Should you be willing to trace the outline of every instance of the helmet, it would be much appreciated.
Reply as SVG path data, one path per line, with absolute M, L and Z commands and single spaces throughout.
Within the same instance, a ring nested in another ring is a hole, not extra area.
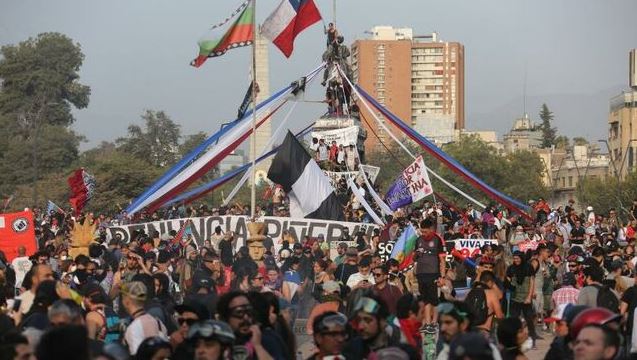
M 187 339 L 189 340 L 193 340 L 201 338 L 210 339 L 214 339 L 223 344 L 230 345 L 234 343 L 235 337 L 233 330 L 227 323 L 213 320 L 207 320 L 198 322 L 191 326 L 188 332 Z
M 596 308 L 591 308 L 581 311 L 573 320 L 571 324 L 569 324 L 570 331 L 569 335 L 573 340 L 577 337 L 579 333 L 585 326 L 593 324 L 600 325 L 604 325 L 617 320 L 621 319 L 621 315 L 613 312 L 605 308 L 595 307 Z

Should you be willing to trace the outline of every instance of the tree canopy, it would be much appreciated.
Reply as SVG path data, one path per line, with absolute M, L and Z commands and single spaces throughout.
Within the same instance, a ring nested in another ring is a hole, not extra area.
M 549 148 L 554 145 L 555 145 L 557 133 L 557 128 L 552 126 L 552 122 L 554 118 L 553 113 L 549 110 L 548 106 L 544 103 L 540 111 L 539 116 L 542 121 L 540 128 L 542 132 L 542 148 Z

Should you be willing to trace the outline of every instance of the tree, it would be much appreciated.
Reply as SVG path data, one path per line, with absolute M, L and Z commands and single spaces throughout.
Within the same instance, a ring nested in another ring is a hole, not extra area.
M 162 167 L 168 166 L 172 164 L 178 159 L 179 151 L 179 140 L 181 136 L 179 126 L 171 120 L 169 116 L 162 111 L 157 111 L 147 110 L 142 117 L 145 123 L 144 129 L 137 125 L 130 125 L 128 128 L 128 137 L 116 139 L 116 143 L 122 151 L 129 153 L 155 166 Z
M 90 88 L 80 83 L 78 74 L 84 58 L 79 44 L 75 44 L 67 36 L 57 33 L 44 33 L 18 44 L 3 46 L 0 50 L 0 79 L 2 83 L 0 90 L 0 128 L 3 136 L 0 137 L 0 193 L 12 193 L 18 185 L 41 177 L 64 168 L 77 159 L 79 143 L 84 139 L 68 128 L 73 122 L 72 107 L 79 109 L 87 107 L 89 102 Z
M 186 136 L 183 142 L 179 147 L 179 152 L 181 156 L 185 156 L 205 141 L 208 137 L 207 133 L 199 131 L 198 133 Z
M 569 148 L 570 146 L 570 141 L 568 137 L 562 135 L 557 137 L 556 138 L 554 143 L 556 148 L 565 150 Z
M 575 137 L 572 139 L 574 147 L 575 146 L 585 146 L 589 145 L 589 141 L 586 138 L 582 137 Z
M 553 113 L 549 110 L 548 106 L 544 103 L 539 114 L 539 116 L 542 121 L 540 128 L 542 131 L 542 148 L 549 148 L 555 144 L 557 129 L 551 126 L 551 122 L 553 121 L 554 117 Z

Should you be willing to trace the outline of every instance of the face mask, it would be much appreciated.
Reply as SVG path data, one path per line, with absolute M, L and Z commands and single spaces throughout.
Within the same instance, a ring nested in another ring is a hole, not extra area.
M 526 339 L 526 340 L 521 346 L 521 350 L 524 354 L 525 353 L 532 349 L 533 345 L 533 341 L 530 337 Z

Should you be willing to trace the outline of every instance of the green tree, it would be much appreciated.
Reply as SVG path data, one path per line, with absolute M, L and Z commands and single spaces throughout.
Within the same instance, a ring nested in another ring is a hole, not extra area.
M 179 147 L 179 152 L 181 156 L 185 156 L 206 140 L 209 136 L 204 132 L 200 132 L 191 135 L 185 136 L 183 143 Z
M 85 108 L 89 103 L 90 88 L 80 83 L 78 74 L 84 58 L 80 46 L 64 35 L 57 33 L 44 33 L 17 44 L 3 46 L 0 50 L 0 79 L 2 83 L 0 90 L 0 128 L 3 136 L 0 137 L 0 193 L 13 193 L 17 185 L 37 179 L 64 168 L 77 159 L 79 142 L 83 139 L 68 128 L 74 120 L 71 110 Z
M 561 135 L 556 138 L 554 144 L 555 142 L 555 147 L 559 149 L 563 149 L 565 150 L 569 148 L 570 146 L 570 141 L 568 137 L 566 136 Z
M 542 131 L 542 148 L 549 148 L 555 144 L 557 129 L 554 127 L 552 127 L 552 122 L 554 118 L 553 113 L 549 110 L 548 106 L 544 103 L 540 111 L 539 116 L 542 121 L 540 128 Z
M 145 125 L 144 129 L 137 125 L 130 125 L 128 128 L 128 137 L 116 139 L 116 143 L 122 151 L 129 153 L 157 167 L 163 167 L 171 165 L 178 159 L 179 153 L 179 140 L 181 136 L 179 126 L 171 120 L 169 116 L 162 111 L 156 111 L 148 110 L 142 115 Z
M 574 147 L 575 146 L 585 146 L 589 145 L 589 141 L 586 138 L 582 137 L 575 137 L 572 139 Z

